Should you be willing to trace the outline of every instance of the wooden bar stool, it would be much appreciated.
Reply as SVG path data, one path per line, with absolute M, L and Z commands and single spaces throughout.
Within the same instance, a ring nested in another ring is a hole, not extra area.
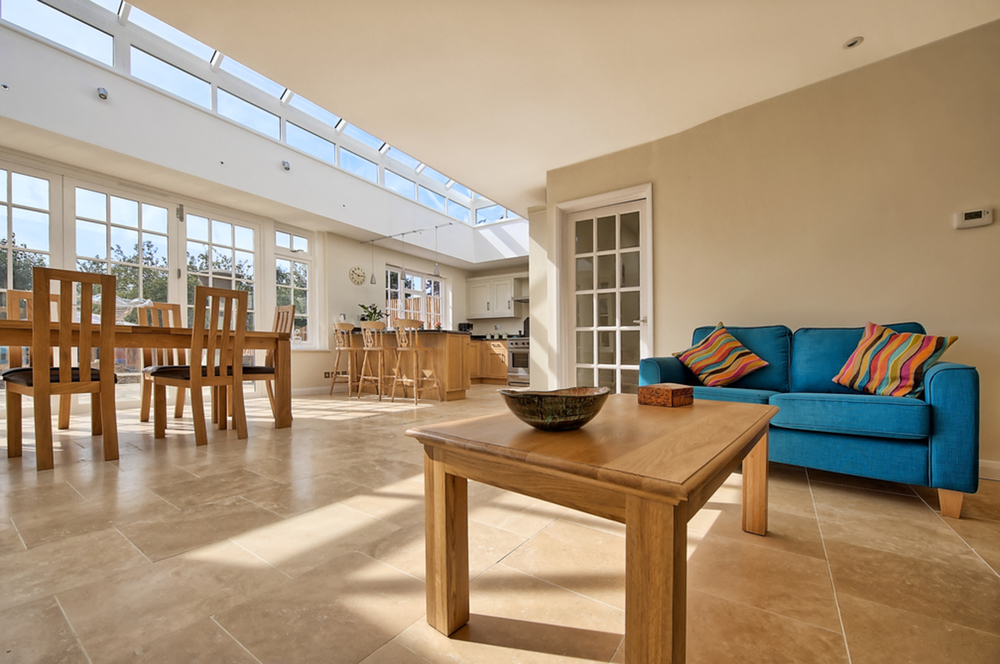
M 402 385 L 404 398 L 407 385 L 413 388 L 414 405 L 418 403 L 419 394 L 421 390 L 436 388 L 439 402 L 442 398 L 441 388 L 436 375 L 433 348 L 420 348 L 419 343 L 418 330 L 422 325 L 422 321 L 410 319 L 398 319 L 394 322 L 397 341 L 396 352 L 397 356 L 392 378 L 393 382 L 390 400 L 394 402 L 395 393 L 397 385 Z M 413 372 L 410 378 L 406 377 L 402 371 L 403 365 L 403 358 L 408 355 L 411 359 Z M 421 361 L 421 354 L 425 355 L 428 359 L 429 368 Z M 426 385 L 429 381 L 433 385 Z
M 339 379 L 346 379 L 349 399 L 352 393 L 352 385 L 354 364 L 353 360 L 354 356 L 360 349 L 353 348 L 351 344 L 354 325 L 350 323 L 336 323 L 335 328 L 335 364 L 331 382 L 330 392 L 331 396 Z M 340 370 L 342 354 L 346 355 L 347 361 L 346 373 Z
M 383 394 L 384 358 L 386 349 L 383 345 L 383 333 L 386 327 L 385 323 L 378 321 L 364 321 L 359 324 L 362 330 L 364 346 L 359 350 L 364 354 L 359 375 L 357 397 L 361 399 L 361 392 L 366 384 L 372 384 L 375 388 L 380 401 Z

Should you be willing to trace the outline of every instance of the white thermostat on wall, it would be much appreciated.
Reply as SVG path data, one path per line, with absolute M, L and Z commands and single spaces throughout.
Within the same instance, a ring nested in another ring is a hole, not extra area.
M 971 228 L 988 225 L 993 222 L 993 218 L 992 209 L 977 209 L 956 213 L 954 220 L 954 228 L 959 229 Z

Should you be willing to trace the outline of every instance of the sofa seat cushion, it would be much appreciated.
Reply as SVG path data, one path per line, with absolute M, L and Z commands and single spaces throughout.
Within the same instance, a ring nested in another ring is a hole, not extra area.
M 846 395 L 823 393 L 790 393 L 773 395 L 768 402 L 781 409 L 771 422 L 773 426 L 791 429 L 831 433 L 903 439 L 923 439 L 929 437 L 931 432 L 931 406 L 925 402 L 911 398 L 852 394 Z
M 780 393 L 776 391 L 766 390 L 725 387 L 715 387 L 695 386 L 693 390 L 695 399 L 747 403 L 768 404 L 771 397 Z

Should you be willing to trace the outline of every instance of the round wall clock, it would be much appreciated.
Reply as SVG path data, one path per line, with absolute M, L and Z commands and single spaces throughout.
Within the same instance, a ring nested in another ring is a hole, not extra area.
M 350 269 L 349 273 L 349 277 L 352 283 L 356 285 L 362 285 L 365 281 L 365 272 L 363 268 L 359 266 L 355 266 Z

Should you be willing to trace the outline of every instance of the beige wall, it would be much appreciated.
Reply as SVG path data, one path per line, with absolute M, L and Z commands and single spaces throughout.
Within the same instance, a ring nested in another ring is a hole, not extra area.
M 655 328 L 655 353 L 661 355 L 687 346 L 693 327 L 723 321 L 733 325 L 860 326 L 867 322 L 921 321 L 931 334 L 958 334 L 959 340 L 944 359 L 978 366 L 982 378 L 982 454 L 986 474 L 1000 473 L 1000 313 L 998 302 L 1000 225 L 958 231 L 951 226 L 955 211 L 1000 204 L 1000 21 L 715 119 L 683 133 L 548 173 L 547 216 L 531 215 L 532 313 L 533 345 L 541 359 L 555 356 L 553 273 L 555 268 L 555 206 L 559 203 L 649 182 L 653 184 Z

